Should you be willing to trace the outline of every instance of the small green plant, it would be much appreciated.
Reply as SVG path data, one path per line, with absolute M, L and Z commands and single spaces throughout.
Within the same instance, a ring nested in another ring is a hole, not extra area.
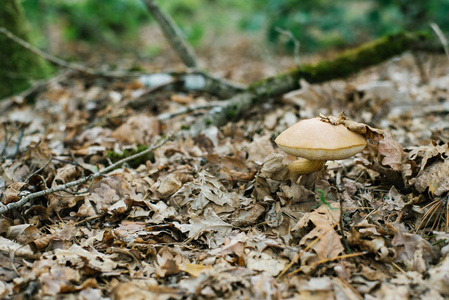
M 144 145 L 138 145 L 136 149 L 127 149 L 123 150 L 123 154 L 118 153 L 113 151 L 108 151 L 106 157 L 111 160 L 112 164 L 120 160 L 133 155 L 137 153 L 139 153 L 148 149 L 148 146 Z M 127 163 L 130 167 L 135 168 L 136 168 L 142 164 L 145 164 L 147 160 L 154 161 L 154 156 L 153 152 L 148 154 L 144 155 L 128 162 Z
M 333 210 L 338 209 L 333 207 L 332 207 L 329 202 L 327 202 L 326 198 L 333 199 L 333 196 L 328 194 L 328 193 L 321 189 L 316 189 L 316 191 L 319 195 L 319 199 L 321 203 L 321 204 L 318 205 L 312 208 L 316 208 L 320 206 L 320 205 L 324 205 L 328 206 L 329 209 Z

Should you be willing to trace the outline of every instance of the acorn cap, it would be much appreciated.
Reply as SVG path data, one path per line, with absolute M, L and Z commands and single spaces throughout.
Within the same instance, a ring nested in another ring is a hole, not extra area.
M 305 158 L 311 160 L 333 160 L 346 159 L 363 150 L 367 144 L 366 139 L 360 134 L 350 131 L 343 125 L 333 125 L 323 121 L 319 118 L 313 118 L 300 121 L 287 129 L 278 136 L 275 141 L 282 150 L 288 154 L 299 157 Z

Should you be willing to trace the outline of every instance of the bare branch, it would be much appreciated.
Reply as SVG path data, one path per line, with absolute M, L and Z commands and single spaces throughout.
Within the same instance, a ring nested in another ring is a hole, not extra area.
M 220 101 L 221 102 L 212 102 L 205 105 L 200 105 L 184 107 L 176 111 L 169 113 L 163 113 L 158 115 L 157 119 L 160 121 L 164 121 L 175 117 L 180 115 L 199 110 L 204 109 L 210 109 L 214 107 L 222 107 L 224 102 Z
M 162 146 L 164 144 L 174 135 L 170 134 L 160 139 L 144 151 L 135 154 L 131 156 L 125 158 L 99 171 L 75 181 L 70 182 L 56 187 L 33 193 L 25 192 L 23 197 L 18 201 L 10 203 L 6 205 L 0 205 L 0 214 L 3 214 L 14 208 L 17 208 L 22 206 L 31 200 L 37 198 L 57 192 L 65 191 L 69 188 L 83 184 L 96 178 L 101 176 L 114 169 L 126 162 L 130 161 L 147 154 Z
M 78 64 L 74 63 L 70 63 L 50 54 L 43 51 L 35 47 L 29 43 L 19 37 L 15 35 L 4 27 L 0 27 L 0 33 L 37 55 L 54 64 L 61 67 L 73 70 L 90 75 L 94 76 L 109 77 L 115 78 L 130 77 L 136 77 L 142 75 L 142 73 L 124 72 L 105 72 L 97 71 L 91 68 Z
M 241 93 L 226 101 L 222 101 L 222 105 L 218 106 L 215 106 L 211 109 L 203 116 L 196 121 L 190 128 L 188 132 L 190 136 L 197 136 L 203 132 L 207 127 L 211 125 L 220 126 L 225 124 L 231 119 L 240 115 L 244 112 L 249 110 L 254 102 L 254 95 L 250 93 Z
M 237 94 L 225 102 L 222 106 L 213 108 L 201 118 L 200 118 L 190 127 L 189 134 L 193 136 L 197 136 L 210 125 L 220 126 L 225 124 L 231 119 L 241 115 L 253 106 L 262 103 L 268 99 L 274 98 L 301 87 L 300 80 L 303 79 L 310 83 L 321 83 L 334 79 L 347 77 L 360 71 L 367 67 L 375 65 L 411 49 L 425 41 L 426 37 L 418 32 L 406 32 L 380 38 L 377 40 L 364 44 L 357 48 L 343 53 L 332 60 L 322 61 L 316 64 L 307 64 L 285 73 L 262 79 L 249 85 L 245 92 Z
M 154 0 L 143 0 L 149 12 L 151 13 L 158 23 L 166 38 L 169 42 L 172 47 L 176 52 L 184 64 L 189 68 L 196 69 L 198 66 L 196 57 L 193 51 L 183 37 L 183 35 L 180 29 L 170 17 L 162 12 Z
M 294 60 L 295 64 L 299 69 L 300 65 L 300 43 L 299 41 L 293 34 L 290 30 L 286 30 L 279 27 L 276 27 L 275 30 L 284 35 L 288 37 L 294 44 Z
M 231 97 L 238 93 L 242 92 L 248 87 L 244 84 L 236 83 L 226 79 L 213 76 L 205 72 L 199 71 L 194 71 L 192 72 L 179 72 L 157 73 L 144 75 L 140 76 L 139 81 L 146 86 L 152 89 L 157 89 L 160 87 L 165 87 L 168 85 L 172 85 L 177 89 L 188 92 L 195 91 L 200 91 L 205 92 L 223 99 Z M 152 90 L 148 92 L 154 91 Z
M 446 55 L 449 60 L 449 48 L 448 41 L 438 25 L 437 24 L 432 22 L 430 25 L 438 37 L 442 45 Z

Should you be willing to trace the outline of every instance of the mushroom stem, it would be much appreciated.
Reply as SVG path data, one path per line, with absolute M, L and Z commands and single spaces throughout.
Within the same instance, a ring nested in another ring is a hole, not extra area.
M 324 165 L 325 161 L 317 160 L 310 160 L 303 158 L 298 158 L 298 159 L 294 161 L 287 166 L 288 169 L 290 174 L 303 175 L 310 174 L 320 170 Z

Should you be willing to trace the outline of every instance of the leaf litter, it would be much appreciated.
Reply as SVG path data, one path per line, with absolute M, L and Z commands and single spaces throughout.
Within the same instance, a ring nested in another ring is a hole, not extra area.
M 302 84 L 302 89 L 253 108 L 241 119 L 219 128 L 212 127 L 197 138 L 186 137 L 167 142 L 134 166 L 125 165 L 81 186 L 34 199 L 0 217 L 0 297 L 107 299 L 281 299 L 443 298 L 449 296 L 447 277 L 448 263 L 449 121 L 447 117 L 449 92 L 449 64 L 440 57 L 438 67 L 429 60 L 430 80 L 422 82 L 410 54 L 344 80 L 338 80 L 319 85 Z M 204 105 L 211 97 L 195 93 L 188 94 L 166 91 L 154 91 L 158 103 L 138 108 L 129 104 L 146 94 L 146 87 L 135 82 L 110 82 L 73 76 L 38 93 L 34 107 L 21 101 L 0 118 L 5 129 L 0 135 L 2 154 L 0 188 L 2 205 L 13 203 L 27 193 L 37 192 L 76 180 L 109 166 L 111 152 L 119 156 L 128 150 L 150 145 L 162 135 L 188 127 L 202 111 L 158 121 L 158 114 L 174 111 L 186 105 Z M 340 123 L 370 138 L 371 142 L 356 158 L 328 163 L 327 170 L 313 178 L 290 178 L 285 167 L 293 159 L 280 151 L 272 141 L 279 133 L 302 118 L 320 116 L 332 123 Z M 24 133 L 17 153 L 13 156 L 21 127 Z M 346 118 L 337 115 L 344 110 Z

